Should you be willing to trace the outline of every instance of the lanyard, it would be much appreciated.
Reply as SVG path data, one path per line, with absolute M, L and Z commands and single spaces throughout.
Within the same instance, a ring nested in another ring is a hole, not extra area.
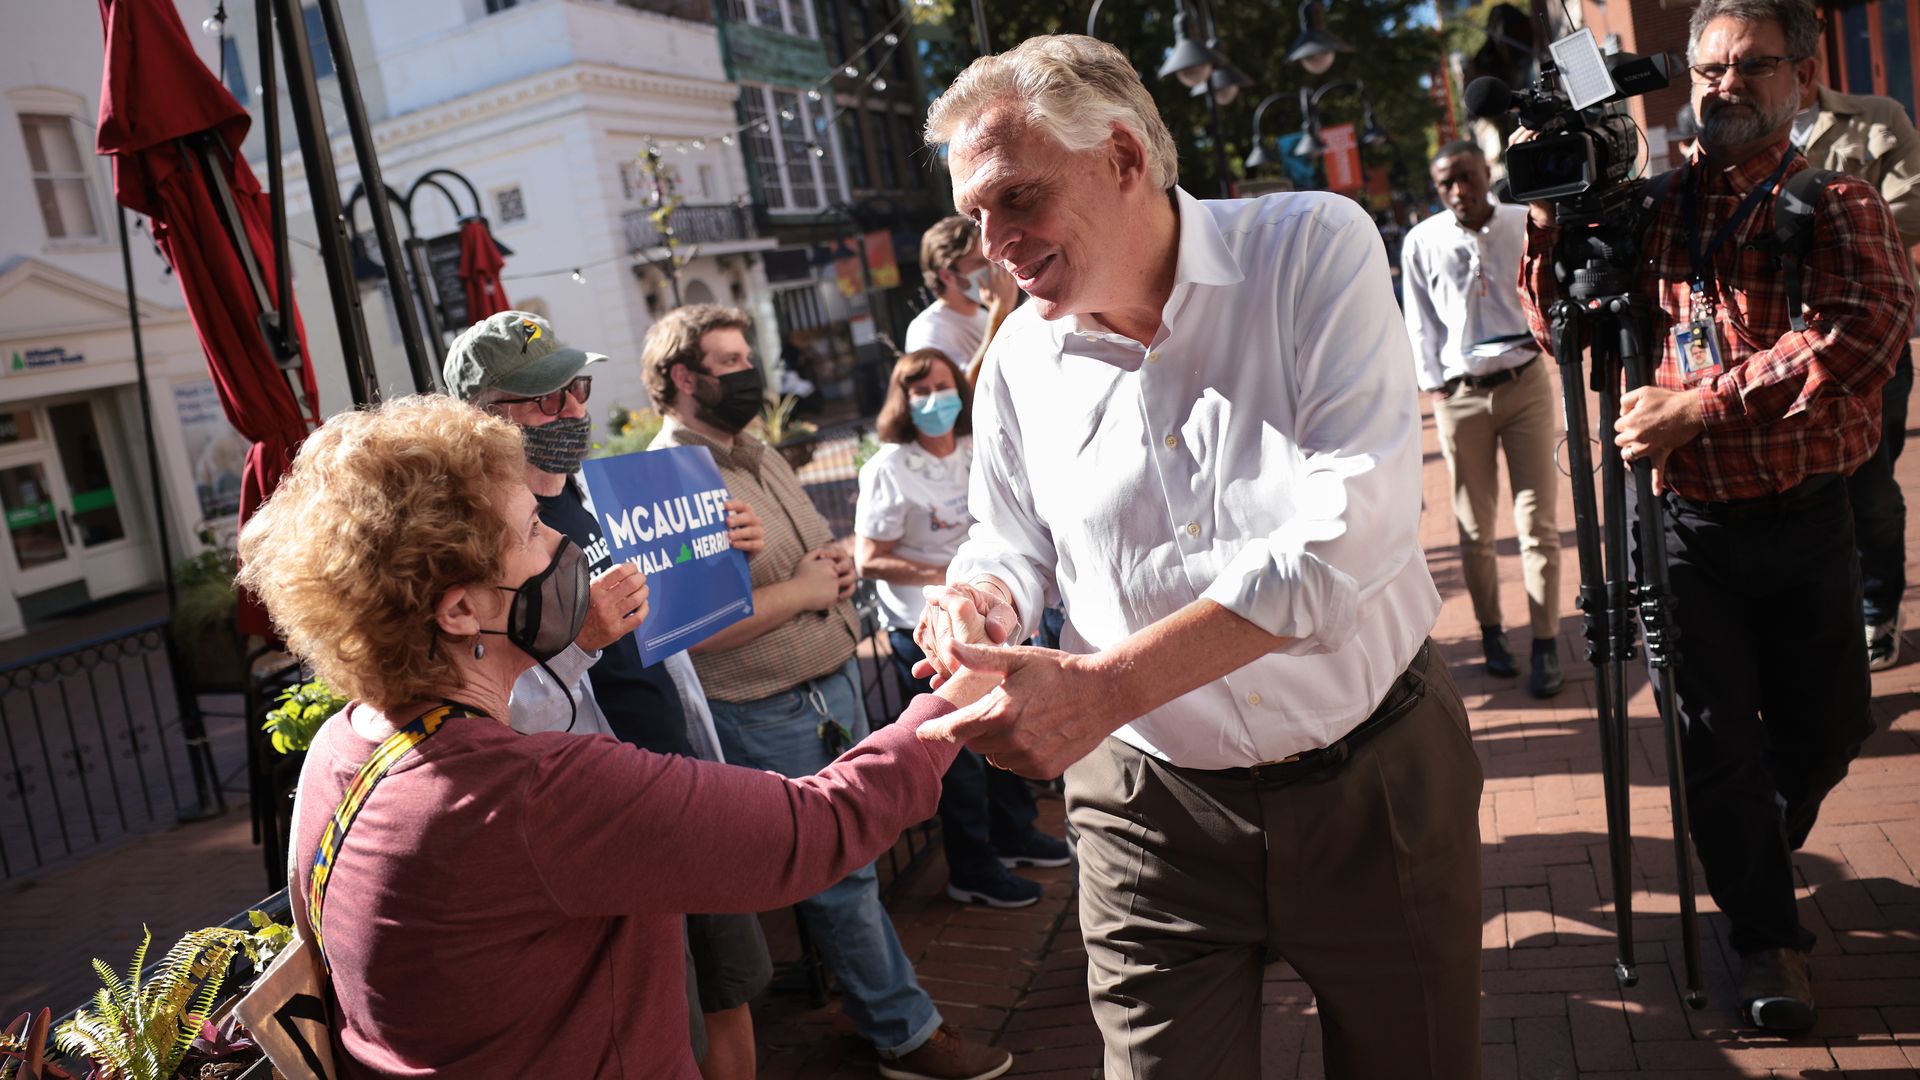
M 442 727 L 447 719 L 479 716 L 466 708 L 449 703 L 431 710 L 407 724 L 385 739 L 359 770 L 346 789 L 338 807 L 323 830 L 311 868 L 308 892 L 308 922 L 323 965 L 328 967 L 321 938 L 321 914 L 326 888 L 344 836 L 374 788 L 391 768 Z
M 1704 301 L 1707 294 L 1707 284 L 1712 275 L 1712 258 L 1749 214 L 1770 194 L 1799 152 L 1789 147 L 1778 166 L 1765 180 L 1748 193 L 1725 223 L 1718 229 L 1707 247 L 1702 251 L 1697 224 L 1699 175 L 1698 169 L 1689 168 L 1685 198 L 1683 202 L 1683 218 L 1692 264 L 1692 289 L 1696 302 Z

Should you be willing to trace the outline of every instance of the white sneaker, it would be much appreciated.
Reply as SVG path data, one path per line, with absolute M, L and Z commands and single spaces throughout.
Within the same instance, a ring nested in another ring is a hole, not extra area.
M 1865 631 L 1869 655 L 1869 671 L 1879 671 L 1891 668 L 1898 662 L 1901 642 L 1901 618 L 1897 612 L 1891 621 L 1866 624 Z

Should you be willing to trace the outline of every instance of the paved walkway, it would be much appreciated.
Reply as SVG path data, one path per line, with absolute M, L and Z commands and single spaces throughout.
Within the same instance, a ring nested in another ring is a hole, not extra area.
M 1920 1069 L 1920 666 L 1912 662 L 1875 676 L 1875 707 L 1883 726 L 1831 799 L 1799 863 L 1804 917 L 1822 935 L 1815 960 L 1823 1022 L 1809 1038 L 1754 1037 L 1735 1026 L 1724 922 L 1715 914 L 1703 921 L 1710 1007 L 1694 1013 L 1680 1003 L 1671 843 L 1656 714 L 1643 685 L 1633 698 L 1633 817 L 1641 980 L 1624 992 L 1613 984 L 1610 904 L 1590 667 L 1570 662 L 1568 690 L 1549 703 L 1535 702 L 1512 680 L 1491 680 L 1478 671 L 1477 633 L 1460 581 L 1445 475 L 1428 423 L 1423 537 L 1446 603 L 1434 635 L 1469 704 L 1487 781 L 1482 809 L 1485 991 L 1482 1036 L 1487 1080 L 1704 1080 L 1727 1077 L 1916 1077 Z M 25 1003 L 67 1006 L 88 992 L 90 955 L 122 964 L 145 919 L 159 939 L 230 915 L 260 895 L 262 870 L 241 809 L 222 819 L 140 838 L 0 894 L 0 1022 Z M 1037 872 L 1049 889 L 1040 905 L 1009 913 L 966 908 L 943 899 L 944 869 L 936 857 L 901 884 L 891 908 L 925 985 L 952 1022 L 1017 1052 L 1016 1076 L 1082 1080 L 1093 1075 L 1100 1056 L 1087 1008 L 1070 870 Z M 873 1057 L 832 1005 L 815 1011 L 800 994 L 775 992 L 757 1006 L 764 1078 L 872 1077 Z M 1272 967 L 1266 987 L 1266 1078 L 1320 1078 L 1324 1071 L 1311 995 L 1283 964 Z M 1566 651 L 1579 639 L 1571 513 L 1563 496 Z M 1505 605 L 1509 627 L 1525 624 L 1509 520 L 1503 506 Z M 765 917 L 777 956 L 797 956 L 790 912 Z M 1920 503 L 1920 455 L 1907 455 L 1899 471 L 1911 498 Z M 1058 832 L 1061 803 L 1043 798 L 1043 824 Z M 1908 623 L 1920 626 L 1920 603 L 1908 600 Z M 1920 634 L 1908 635 L 1909 655 L 1920 655 Z

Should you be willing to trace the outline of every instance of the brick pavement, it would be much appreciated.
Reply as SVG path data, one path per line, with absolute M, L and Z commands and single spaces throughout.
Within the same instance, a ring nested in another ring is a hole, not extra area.
M 1822 1023 L 1807 1039 L 1760 1038 L 1738 1029 L 1731 1011 L 1732 963 L 1717 914 L 1702 921 L 1711 1006 L 1698 1014 L 1680 1004 L 1673 867 L 1657 720 L 1643 678 L 1635 681 L 1632 808 L 1641 983 L 1623 991 L 1612 982 L 1610 894 L 1589 666 L 1570 662 L 1568 690 L 1551 702 L 1535 702 L 1515 683 L 1479 673 L 1477 633 L 1461 586 L 1445 474 L 1428 422 L 1423 540 L 1446 602 L 1434 635 L 1466 698 L 1487 780 L 1483 806 L 1484 1075 L 1490 1080 L 1703 1080 L 1738 1077 L 1847 1077 L 1876 1080 L 1920 1076 L 1920 732 L 1920 663 L 1875 675 L 1875 707 L 1883 726 L 1827 805 L 1799 864 L 1804 917 L 1822 936 L 1814 959 Z M 143 917 L 160 936 L 229 915 L 259 895 L 260 863 L 237 811 L 220 820 L 136 838 L 96 858 L 0 894 L 0 1014 L 25 1001 L 69 1005 L 85 992 L 87 956 L 124 957 Z M 1088 1014 L 1070 870 L 1036 872 L 1049 888 L 1041 904 L 1015 913 L 975 910 L 945 901 L 938 856 L 901 885 L 892 906 L 898 930 L 926 985 L 952 1022 L 1017 1052 L 1016 1077 L 1086 1080 L 1098 1066 L 1097 1040 Z M 800 994 L 775 992 L 756 1005 L 764 1078 L 872 1077 L 873 1057 L 833 1006 L 810 1010 Z M 1279 963 L 1265 985 L 1265 1077 L 1307 1080 L 1324 1075 L 1311 992 Z M 1502 505 L 1503 599 L 1509 626 L 1525 624 L 1509 512 Z M 791 914 L 765 917 L 777 958 L 797 955 Z M 1577 584 L 1569 504 L 1562 495 L 1567 611 Z M 1920 495 L 1920 455 L 1907 455 L 1899 471 L 1906 490 Z M 1043 826 L 1059 830 L 1061 802 L 1042 799 Z M 1580 634 L 1576 616 L 1564 621 L 1565 658 Z M 1920 608 L 1910 591 L 1908 622 L 1920 626 Z M 1909 655 L 1920 655 L 1920 634 L 1908 634 Z

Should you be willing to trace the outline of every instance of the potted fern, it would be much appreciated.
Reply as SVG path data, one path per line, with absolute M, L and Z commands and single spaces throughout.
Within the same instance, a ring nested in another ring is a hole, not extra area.
M 115 1080 L 174 1080 L 215 1012 L 233 959 L 247 950 L 248 933 L 214 926 L 189 932 L 166 955 L 149 979 L 145 961 L 153 937 L 145 930 L 124 978 L 101 959 L 92 961 L 104 984 L 90 1003 L 54 1032 L 57 1045 L 64 1054 L 89 1061 L 97 1075 Z
M 212 529 L 204 526 L 197 532 L 204 550 L 177 563 L 173 570 L 176 600 L 172 618 L 172 636 L 196 691 L 236 690 L 244 682 L 244 660 L 235 620 L 237 596 L 234 580 L 238 570 L 237 557 L 233 549 L 222 542 Z
M 799 400 L 796 395 L 788 394 L 766 405 L 759 419 L 763 441 L 778 450 L 796 472 L 812 462 L 817 442 L 817 426 L 810 421 L 794 418 L 793 413 Z

